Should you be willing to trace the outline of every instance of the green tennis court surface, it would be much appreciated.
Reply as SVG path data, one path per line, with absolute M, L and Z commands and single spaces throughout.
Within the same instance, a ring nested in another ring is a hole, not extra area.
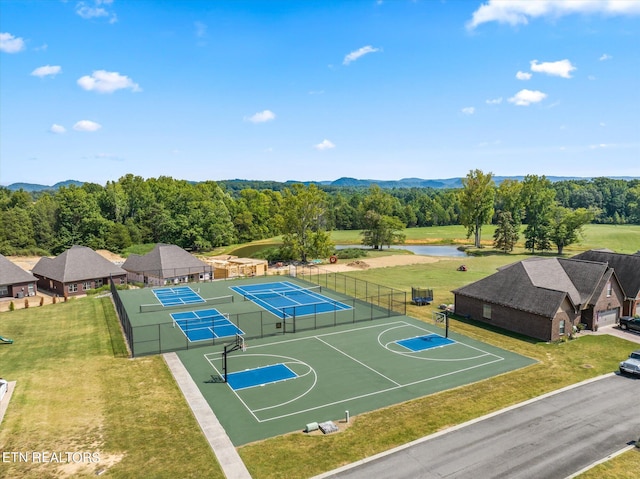
M 246 351 L 237 350 L 227 356 L 228 383 L 219 382 L 224 372 L 220 345 L 178 352 L 179 356 L 230 437 L 236 446 L 284 433 L 303 430 L 307 423 L 344 419 L 346 410 L 355 415 L 487 378 L 534 363 L 531 359 L 452 333 L 445 339 L 443 329 L 405 316 L 401 316 L 319 330 L 248 341 Z

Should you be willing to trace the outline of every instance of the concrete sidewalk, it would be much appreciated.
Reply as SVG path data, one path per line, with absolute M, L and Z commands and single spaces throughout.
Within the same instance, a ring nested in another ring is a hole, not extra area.
M 163 357 L 179 386 L 214 453 L 226 477 L 232 479 L 251 479 L 249 472 L 243 462 L 234 446 L 190 375 L 178 357 L 176 353 L 164 353 Z

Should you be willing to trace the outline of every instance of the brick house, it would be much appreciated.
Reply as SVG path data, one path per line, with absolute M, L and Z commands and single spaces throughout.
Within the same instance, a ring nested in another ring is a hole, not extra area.
M 0 297 L 20 298 L 30 296 L 35 296 L 37 292 L 37 278 L 13 263 L 4 256 L 0 254 Z
M 113 278 L 115 284 L 126 284 L 126 271 L 100 255 L 89 247 L 75 245 L 55 258 L 42 257 L 31 271 L 38 281 L 38 288 L 49 291 L 60 296 L 72 296 L 84 294 L 89 290 L 98 288 L 109 284 L 109 278 Z
M 640 313 L 640 252 L 632 255 L 616 253 L 608 250 L 590 250 L 572 257 L 576 259 L 602 262 L 608 264 L 615 271 L 625 295 L 622 314 L 624 316 L 633 316 Z
M 211 280 L 213 276 L 212 267 L 176 245 L 162 244 L 157 244 L 152 251 L 144 255 L 131 254 L 121 267 L 128 273 L 128 280 L 154 286 Z
M 557 340 L 571 333 L 574 327 L 581 323 L 585 324 L 587 329 L 595 329 L 599 326 L 615 324 L 622 310 L 624 294 L 614 270 L 605 263 L 572 259 L 535 257 L 505 266 L 492 275 L 453 291 L 455 299 L 455 313 L 511 331 L 546 341 Z

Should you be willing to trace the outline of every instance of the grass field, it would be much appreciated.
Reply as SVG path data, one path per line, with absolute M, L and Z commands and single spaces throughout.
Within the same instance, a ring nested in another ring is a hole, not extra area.
M 161 356 L 128 359 L 113 307 L 107 298 L 84 298 L 54 305 L 0 313 L 0 335 L 15 339 L 14 345 L 0 345 L 0 376 L 18 384 L 0 430 L 0 451 L 44 451 L 99 452 L 100 462 L 96 464 L 1 463 L 0 477 L 42 478 L 55 477 L 94 477 L 97 471 L 110 478 L 147 477 L 224 477 Z M 394 447 L 442 429 L 559 388 L 615 370 L 619 361 L 638 345 L 610 336 L 581 336 L 578 340 L 554 344 L 541 343 L 469 322 L 453 320 L 450 328 L 460 334 L 538 360 L 535 366 L 354 417 L 346 431 L 332 435 L 307 435 L 297 432 L 242 446 L 238 450 L 254 478 L 305 478 Z M 359 278 L 407 290 L 414 285 L 434 288 L 435 304 L 452 302 L 450 290 L 494 272 L 497 266 L 524 258 L 519 255 L 488 255 L 464 259 L 470 270 L 465 273 L 455 271 L 454 262 L 445 260 L 426 266 L 374 269 L 355 273 Z M 639 226 L 589 226 L 581 249 L 604 247 L 630 254 L 638 250 Z M 640 467 L 640 451 L 634 449 L 583 474 L 584 479 L 634 478 Z M 431 307 L 410 307 L 408 315 L 431 323 Z

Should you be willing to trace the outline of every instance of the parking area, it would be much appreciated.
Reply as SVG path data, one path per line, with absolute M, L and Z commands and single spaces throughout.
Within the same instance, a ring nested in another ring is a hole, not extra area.
M 598 331 L 584 331 L 580 334 L 592 334 L 596 335 L 607 334 L 622 338 L 627 340 L 633 342 L 640 344 L 640 334 L 629 330 L 624 331 L 620 329 L 617 325 L 608 325 L 608 326 L 599 327 Z

